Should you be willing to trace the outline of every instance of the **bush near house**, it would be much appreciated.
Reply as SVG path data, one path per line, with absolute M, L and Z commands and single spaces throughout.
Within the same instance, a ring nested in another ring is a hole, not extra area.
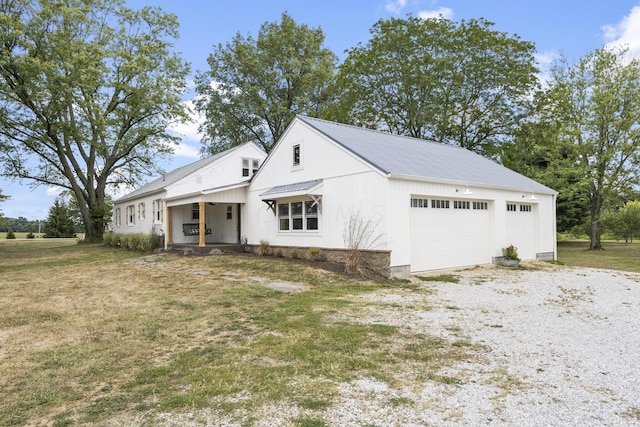
M 104 238 L 104 245 L 130 251 L 150 252 L 154 250 L 162 247 L 162 239 L 159 235 L 151 233 L 152 234 L 136 233 L 129 234 L 109 233 L 105 233 Z

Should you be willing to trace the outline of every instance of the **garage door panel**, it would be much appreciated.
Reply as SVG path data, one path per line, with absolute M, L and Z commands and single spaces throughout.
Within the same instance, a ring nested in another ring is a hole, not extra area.
M 412 208 L 411 217 L 411 271 L 418 271 L 479 264 L 490 262 L 490 216 L 488 210 L 458 209 Z

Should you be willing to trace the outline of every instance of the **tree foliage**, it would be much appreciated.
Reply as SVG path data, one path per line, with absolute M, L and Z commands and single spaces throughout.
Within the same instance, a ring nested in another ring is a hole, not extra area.
M 199 72 L 196 78 L 197 110 L 207 119 L 201 127 L 206 144 L 205 151 L 212 154 L 251 140 L 258 142 L 266 151 L 270 150 L 296 114 L 320 117 L 330 104 L 337 57 L 328 49 L 324 47 L 324 33 L 320 28 L 314 29 L 304 25 L 298 25 L 289 14 L 283 13 L 280 23 L 268 21 L 262 25 L 257 38 L 238 34 L 226 45 L 219 44 L 208 58 L 209 71 Z
M 46 219 L 44 225 L 45 238 L 68 238 L 75 237 L 75 223 L 71 217 L 66 203 L 63 198 L 58 197 L 50 208 Z
M 640 237 L 640 201 L 629 201 L 619 210 L 615 212 L 607 212 L 603 215 L 602 222 L 605 228 L 613 233 L 618 238 L 625 239 L 625 243 L 633 242 L 633 237 L 637 238 Z
M 529 167 L 537 168 L 542 182 L 559 190 L 564 197 L 580 202 L 580 210 L 586 207 L 589 220 L 590 249 L 601 249 L 600 218 L 603 208 L 618 202 L 622 195 L 632 193 L 640 178 L 640 62 L 634 59 L 628 59 L 626 50 L 601 48 L 587 55 L 573 66 L 563 59 L 555 65 L 548 88 L 539 95 L 537 115 L 534 126 L 542 132 L 538 140 L 526 142 L 519 147 L 520 154 L 529 147 L 534 154 L 529 159 Z
M 423 19 L 409 16 L 405 19 L 379 20 L 371 30 L 372 37 L 367 43 L 351 49 L 339 72 L 339 86 L 342 92 L 340 109 L 334 110 L 336 119 L 400 134 L 464 147 L 489 156 L 496 154 L 496 148 L 511 136 L 520 118 L 524 115 L 527 98 L 536 84 L 533 44 L 491 29 L 493 24 L 482 19 L 462 21 L 458 24 L 446 19 Z
M 167 132 L 168 124 L 187 118 L 179 96 L 186 88 L 187 64 L 171 51 L 171 40 L 177 37 L 178 24 L 175 16 L 166 14 L 157 8 L 146 7 L 136 11 L 126 8 L 122 0 L 0 0 L 0 143 L 7 146 L 4 174 L 39 184 L 60 186 L 72 192 L 77 199 L 88 240 L 100 240 L 106 223 L 105 192 L 109 185 L 133 184 L 141 175 L 157 171 L 157 156 L 171 152 L 176 139 Z

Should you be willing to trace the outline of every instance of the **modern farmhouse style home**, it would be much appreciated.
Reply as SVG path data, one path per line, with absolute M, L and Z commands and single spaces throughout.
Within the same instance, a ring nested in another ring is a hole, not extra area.
M 247 144 L 166 174 L 166 180 L 174 174 L 178 177 L 172 184 L 162 185 L 161 177 L 117 201 L 115 205 L 114 232 L 152 231 L 149 221 L 141 228 L 135 222 L 139 215 L 139 204 L 151 203 L 153 219 L 169 244 L 190 241 L 205 245 L 210 242 L 235 242 L 245 239 L 249 248 L 268 243 L 272 248 L 299 249 L 318 248 L 334 255 L 346 249 L 345 237 L 355 218 L 374 227 L 371 236 L 377 244 L 365 248 L 382 261 L 386 273 L 392 276 L 404 276 L 421 271 L 489 264 L 502 255 L 502 248 L 515 245 L 522 260 L 556 259 L 555 191 L 468 150 L 450 146 L 302 116 L 297 116 L 266 158 L 254 144 Z M 224 222 L 228 214 L 232 223 Z

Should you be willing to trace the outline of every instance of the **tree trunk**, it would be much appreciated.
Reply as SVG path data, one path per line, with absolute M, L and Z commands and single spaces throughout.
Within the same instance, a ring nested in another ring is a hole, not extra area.
M 598 193 L 591 199 L 591 213 L 590 218 L 591 222 L 590 233 L 590 250 L 602 250 L 601 239 L 600 220 L 600 216 L 602 205 L 602 198 Z
M 598 250 L 602 249 L 601 240 L 600 225 L 599 220 L 592 221 L 590 232 L 590 245 L 589 250 Z

